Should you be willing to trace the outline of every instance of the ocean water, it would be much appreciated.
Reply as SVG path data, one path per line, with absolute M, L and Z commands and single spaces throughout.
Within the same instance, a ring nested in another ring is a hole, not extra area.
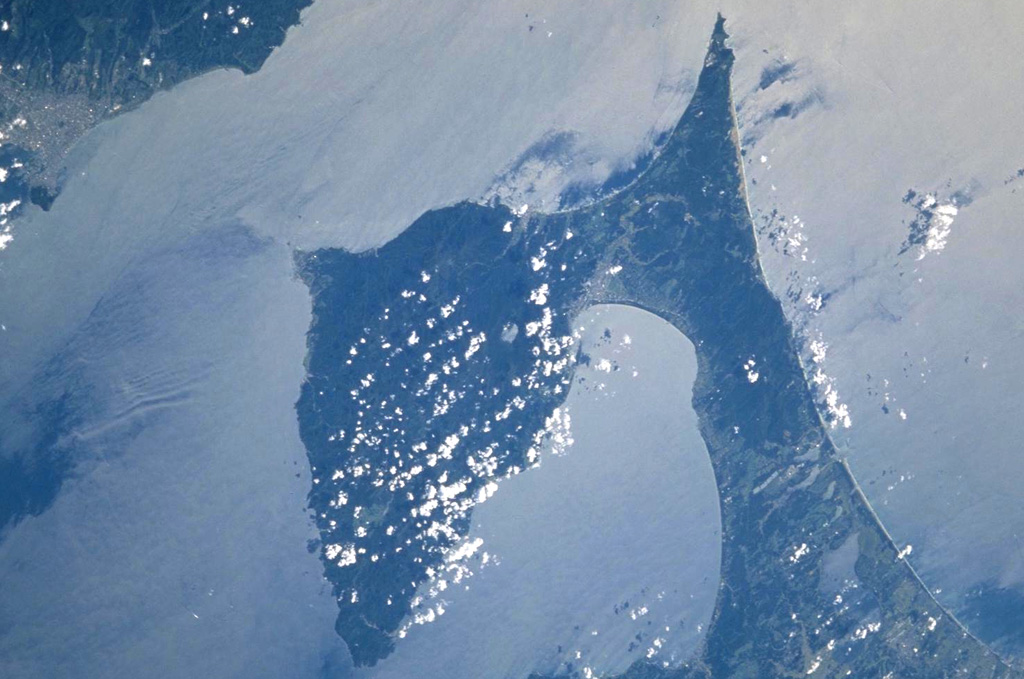
M 289 275 L 290 254 L 235 224 L 207 231 L 127 268 L 55 361 L 53 382 L 66 391 L 66 418 L 29 420 L 30 427 L 57 429 L 59 442 L 75 464 L 47 512 L 25 518 L 5 534 L 0 550 L 3 590 L 0 606 L 0 674 L 6 677 L 63 677 L 316 676 L 326 657 L 347 652 L 333 632 L 334 605 L 321 584 L 319 560 L 306 547 L 315 534 L 304 510 L 309 478 L 292 411 L 303 367 L 286 359 L 302 352 L 304 327 L 309 321 L 304 288 Z
M 72 154 L 64 192 L 48 213 L 26 208 L 0 258 L 0 402 L 12 416 L 4 421 L 4 454 L 38 451 L 32 442 L 54 438 L 72 462 L 48 511 L 7 531 L 0 546 L 2 571 L 11 574 L 0 622 L 5 676 L 107 676 L 108 649 L 116 649 L 124 673 L 169 677 L 172 660 L 188 672 L 279 676 L 288 642 L 309 655 L 288 671 L 299 675 L 346 661 L 331 627 L 336 607 L 304 542 L 313 535 L 303 510 L 309 482 L 291 408 L 301 381 L 309 298 L 291 272 L 293 247 L 366 247 L 387 241 L 427 208 L 505 188 L 497 179 L 546 134 L 573 130 L 584 164 L 540 168 L 543 201 L 575 182 L 599 181 L 645 152 L 685 106 L 717 5 L 613 4 L 540 13 L 523 2 L 482 10 L 462 1 L 413 10 L 387 3 L 320 3 L 254 77 L 217 71 L 158 96 L 139 110 L 94 130 Z M 808 335 L 829 345 L 824 369 L 849 407 L 853 426 L 834 432 L 881 517 L 941 600 L 968 614 L 989 615 L 984 593 L 1021 587 L 1024 568 L 1016 536 L 1021 478 L 1019 322 L 1005 310 L 1019 308 L 1019 183 L 1005 183 L 1024 162 L 1016 122 L 1020 63 L 1003 58 L 1024 25 L 1008 5 L 982 12 L 950 2 L 926 13 L 872 2 L 811 11 L 734 3 L 724 7 L 738 53 L 735 95 L 748 156 L 747 178 L 756 217 L 777 209 L 808 238 L 808 253 L 776 254 L 771 237 L 761 239 L 764 267 L 774 290 L 820 293 L 827 304 L 812 315 L 802 293 L 789 311 Z M 907 190 L 969 196 L 940 254 L 898 256 L 916 212 L 902 200 Z M 212 636 L 190 593 L 203 590 L 224 611 Z M 232 601 L 216 596 L 236 585 Z
M 868 2 L 810 11 L 781 11 L 766 20 L 762 39 L 743 29 L 743 7 L 737 10 L 738 59 L 734 91 L 746 153 L 746 174 L 754 221 L 762 225 L 761 250 L 766 276 L 805 340 L 807 365 L 848 409 L 851 426 L 836 425 L 831 434 L 895 540 L 914 547 L 909 559 L 941 602 L 965 619 L 970 629 L 1004 653 L 1024 653 L 1024 637 L 1006 633 L 998 621 L 1019 618 L 1024 566 L 1017 527 L 1024 521 L 1020 492 L 1024 479 L 1024 459 L 1018 453 L 1023 434 L 1020 344 L 1024 281 L 1020 264 L 1024 198 L 1017 172 L 1024 163 L 1024 143 L 1015 123 L 1024 101 L 1022 63 L 1003 58 L 1005 46 L 1024 44 L 1024 17 L 1016 3 L 994 3 L 982 11 L 948 2 L 930 6 Z M 981 604 L 976 592 L 1006 589 L 1006 611 Z M 781 77 L 762 79 L 788 65 Z
M 47 213 L 30 206 L 17 220 L 0 266 L 0 402 L 10 415 L 0 427 L 3 455 L 27 469 L 60 469 L 56 479 L 40 488 L 0 540 L 4 595 L 0 610 L 0 673 L 6 676 L 314 676 L 323 671 L 345 673 L 347 651 L 333 629 L 337 606 L 308 541 L 316 536 L 305 507 L 310 478 L 293 408 L 302 382 L 310 298 L 293 271 L 294 248 L 325 245 L 360 248 L 386 241 L 427 208 L 487 192 L 505 167 L 552 127 L 573 129 L 598 163 L 579 170 L 597 181 L 643 149 L 652 129 L 670 126 L 686 102 L 684 71 L 698 69 L 711 15 L 692 44 L 679 41 L 667 21 L 654 25 L 658 8 L 609 5 L 606 13 L 580 9 L 525 21 L 532 9 L 510 5 L 488 12 L 461 1 L 415 13 L 376 3 L 317 4 L 256 76 L 218 70 L 157 96 L 140 109 L 94 129 L 72 152 L 62 194 Z M 624 76 L 610 84 L 602 75 L 613 70 Z
M 430 623 L 412 626 L 391 656 L 356 676 L 398 678 L 416 675 L 474 679 L 523 677 L 533 672 L 593 672 L 596 677 L 620 673 L 641 657 L 674 667 L 686 660 L 699 642 L 710 619 L 718 589 L 721 542 L 718 496 L 713 473 L 690 401 L 697 368 L 693 345 L 667 322 L 646 311 L 622 305 L 600 305 L 583 312 L 572 325 L 582 330 L 580 348 L 590 360 L 578 368 L 564 407 L 571 419 L 572 446 L 545 450 L 539 466 L 502 481 L 494 495 L 474 509 L 469 541 L 483 540 L 477 551 L 488 555 L 486 564 L 474 566 L 475 574 L 441 593 L 444 613 Z

